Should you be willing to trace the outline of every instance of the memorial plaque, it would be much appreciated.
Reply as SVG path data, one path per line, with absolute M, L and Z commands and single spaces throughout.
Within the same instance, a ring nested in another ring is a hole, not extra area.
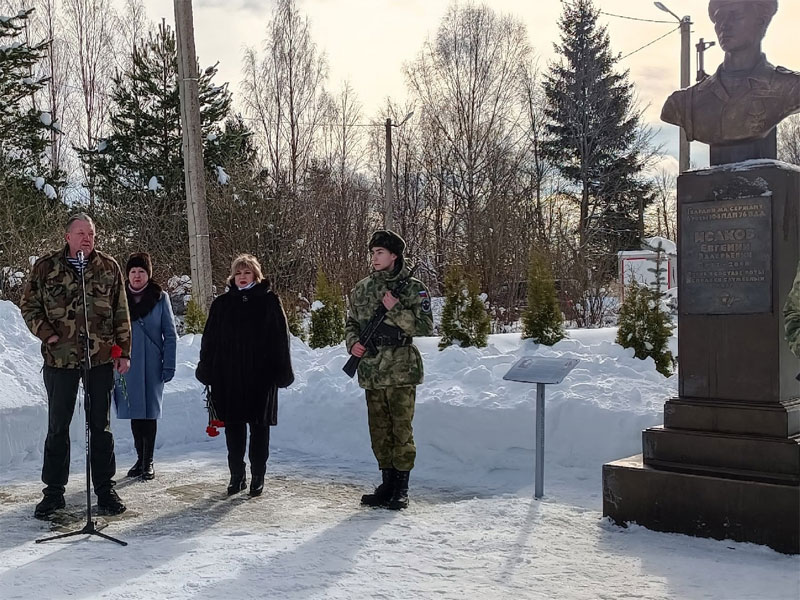
M 681 221 L 681 279 L 679 283 L 679 304 L 681 314 L 707 314 L 712 315 L 769 313 L 772 309 L 772 218 L 770 197 L 752 197 L 730 200 L 687 203 L 682 205 Z
M 547 357 L 523 357 L 516 362 L 502 378 L 506 380 L 527 383 L 550 384 L 559 384 L 580 361 L 576 359 L 555 358 Z

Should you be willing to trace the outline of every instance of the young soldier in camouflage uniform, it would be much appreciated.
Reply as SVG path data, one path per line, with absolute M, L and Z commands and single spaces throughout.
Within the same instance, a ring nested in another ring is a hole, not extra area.
M 399 510 L 407 507 L 409 474 L 414 465 L 416 453 L 412 428 L 416 388 L 423 381 L 423 367 L 420 353 L 413 344 L 413 336 L 432 335 L 433 323 L 429 296 L 422 282 L 414 278 L 399 292 L 399 298 L 395 298 L 388 290 L 397 289 L 397 283 L 410 278 L 410 273 L 403 260 L 404 240 L 394 232 L 382 230 L 374 232 L 369 243 L 373 273 L 357 283 L 350 295 L 346 332 L 347 349 L 352 355 L 362 358 L 358 369 L 359 385 L 365 389 L 372 449 L 382 472 L 382 482 L 373 493 L 362 496 L 362 504 Z M 381 302 L 388 310 L 385 320 L 367 348 L 357 340 Z
M 785 335 L 790 348 L 795 355 L 800 359 L 800 265 L 792 288 L 787 299 L 784 310 L 785 322 Z
M 94 249 L 95 227 L 90 217 L 81 213 L 70 218 L 66 227 L 66 247 L 41 258 L 35 263 L 20 306 L 23 317 L 32 333 L 41 340 L 44 360 L 43 377 L 48 399 L 48 434 L 45 442 L 42 474 L 44 499 L 36 506 L 35 517 L 46 518 L 65 505 L 64 493 L 69 473 L 70 451 L 69 426 L 74 412 L 84 350 L 82 336 L 86 330 L 80 270 L 84 270 L 88 319 L 88 339 L 91 368 L 84 384 L 90 396 L 91 465 L 94 489 L 98 499 L 98 513 L 119 514 L 126 508 L 114 490 L 115 461 L 113 436 L 110 430 L 110 401 L 114 384 L 113 367 L 123 374 L 129 369 L 131 336 L 127 302 L 121 270 L 114 259 Z M 121 347 L 121 358 L 112 358 L 113 345 Z M 78 251 L 84 252 L 85 264 L 80 264 Z

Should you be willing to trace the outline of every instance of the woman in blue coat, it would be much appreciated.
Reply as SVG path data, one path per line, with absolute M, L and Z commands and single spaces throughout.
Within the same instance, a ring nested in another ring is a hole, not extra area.
M 149 253 L 131 253 L 126 265 L 127 282 L 126 289 L 131 322 L 132 344 L 130 370 L 116 382 L 114 398 L 118 419 L 130 419 L 137 460 L 126 476 L 150 480 L 154 478 L 153 456 L 158 420 L 161 416 L 164 384 L 172 379 L 175 373 L 177 335 L 169 297 L 152 278 L 152 265 Z

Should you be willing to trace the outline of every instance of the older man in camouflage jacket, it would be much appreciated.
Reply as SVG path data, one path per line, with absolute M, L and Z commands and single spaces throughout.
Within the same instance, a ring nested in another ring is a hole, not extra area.
M 128 370 L 131 340 L 127 302 L 122 274 L 116 260 L 94 249 L 95 227 L 90 217 L 80 212 L 67 221 L 64 248 L 41 258 L 35 263 L 21 302 L 21 312 L 31 332 L 41 340 L 44 360 L 43 377 L 48 399 L 48 431 L 45 443 L 42 476 L 44 497 L 35 510 L 36 518 L 46 518 L 65 506 L 64 493 L 69 474 L 70 452 L 69 426 L 74 412 L 87 333 L 91 369 L 83 383 L 90 397 L 90 416 L 92 481 L 97 498 L 98 512 L 105 514 L 119 514 L 126 509 L 114 489 L 115 460 L 113 435 L 110 430 L 110 402 L 114 381 L 113 368 L 124 374 Z M 84 298 L 81 286 L 81 272 L 85 281 L 88 328 L 84 314 Z M 113 346 L 119 346 L 119 357 L 112 353 Z
M 362 505 L 381 506 L 396 510 L 407 508 L 409 474 L 413 467 L 416 455 L 412 426 L 415 404 L 416 386 L 423 382 L 422 356 L 413 344 L 413 336 L 432 335 L 433 322 L 429 295 L 421 281 L 411 277 L 403 259 L 405 241 L 394 232 L 383 230 L 374 233 L 369 243 L 373 273 L 357 283 L 350 295 L 346 332 L 347 350 L 361 359 L 358 371 L 359 385 L 366 390 L 368 417 L 372 448 L 382 473 L 382 482 L 373 493 L 362 496 Z M 359 342 L 360 333 L 367 325 L 381 303 L 389 311 L 373 342 L 372 352 Z M 409 280 L 407 285 L 397 286 L 403 280 Z M 398 299 L 389 290 L 397 290 Z

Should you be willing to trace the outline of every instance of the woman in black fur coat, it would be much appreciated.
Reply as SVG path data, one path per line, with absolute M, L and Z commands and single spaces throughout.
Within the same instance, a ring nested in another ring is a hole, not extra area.
M 271 291 L 269 281 L 263 278 L 259 261 L 249 254 L 242 254 L 233 260 L 228 291 L 213 300 L 204 330 L 196 376 L 200 382 L 210 387 L 210 394 L 218 419 L 224 422 L 229 466 L 231 476 L 227 491 L 230 496 L 243 490 L 247 486 L 244 459 L 247 443 L 247 425 L 250 430 L 249 456 L 251 475 L 250 496 L 262 494 L 269 450 L 269 427 L 277 424 L 277 389 L 288 387 L 294 380 L 291 364 L 287 319 L 278 296 Z

